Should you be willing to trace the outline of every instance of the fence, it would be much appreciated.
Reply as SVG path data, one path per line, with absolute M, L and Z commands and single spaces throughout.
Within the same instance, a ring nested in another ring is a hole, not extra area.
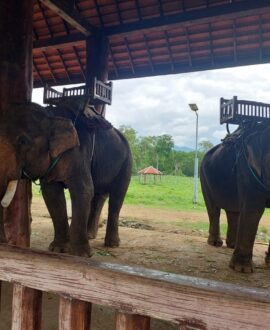
M 185 276 L 109 263 L 99 263 L 88 259 L 20 248 L 12 246 L 0 245 L 0 280 L 14 283 L 12 321 L 12 330 L 38 330 L 41 326 L 41 309 L 42 291 L 52 292 L 60 295 L 59 318 L 59 330 L 85 330 L 90 329 L 91 310 L 91 303 L 112 307 L 117 311 L 115 325 L 116 330 L 150 330 L 150 317 L 157 318 L 176 323 L 182 329 L 269 329 L 270 319 L 270 294 L 269 290 L 239 287 L 235 285 Z

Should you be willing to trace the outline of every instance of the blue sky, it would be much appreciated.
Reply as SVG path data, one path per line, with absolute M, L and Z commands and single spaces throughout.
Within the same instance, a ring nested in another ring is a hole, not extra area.
M 188 107 L 188 103 L 196 103 L 199 108 L 199 141 L 208 140 L 215 144 L 219 143 L 220 139 L 226 135 L 226 127 L 219 124 L 219 97 L 232 98 L 234 95 L 241 99 L 270 103 L 270 64 L 233 68 L 164 76 L 115 81 L 113 87 L 113 104 L 107 107 L 107 113 L 106 118 L 116 127 L 123 125 L 128 125 L 134 128 L 140 136 L 170 134 L 173 138 L 176 145 L 194 148 L 195 142 L 195 115 Z M 43 92 L 41 88 L 33 91 L 33 102 L 42 103 Z

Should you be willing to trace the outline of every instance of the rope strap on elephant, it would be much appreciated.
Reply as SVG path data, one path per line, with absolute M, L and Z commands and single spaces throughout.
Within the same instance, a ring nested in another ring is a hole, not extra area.
M 36 181 L 44 178 L 55 168 L 62 156 L 62 154 L 61 154 L 56 157 L 57 158 L 52 159 L 52 160 L 47 170 L 43 176 L 37 179 L 32 178 L 23 168 L 22 173 L 22 179 L 26 178 L 27 179 L 31 181 L 36 185 L 41 185 Z

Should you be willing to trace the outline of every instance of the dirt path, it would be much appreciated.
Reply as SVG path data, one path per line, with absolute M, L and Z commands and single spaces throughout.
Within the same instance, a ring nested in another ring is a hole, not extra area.
M 270 288 L 270 267 L 265 265 L 264 256 L 268 243 L 256 243 L 254 250 L 254 261 L 256 266 L 254 274 L 240 274 L 229 269 L 228 265 L 232 251 L 226 247 L 216 248 L 206 245 L 207 230 L 193 229 L 193 224 L 204 222 L 208 226 L 207 213 L 194 211 L 187 212 L 159 209 L 151 209 L 143 207 L 125 205 L 121 211 L 120 222 L 120 232 L 121 244 L 119 248 L 108 249 L 103 246 L 105 231 L 105 224 L 99 231 L 97 239 L 90 241 L 95 251 L 94 259 L 142 266 L 176 273 L 202 277 L 259 287 Z M 42 200 L 34 200 L 33 206 L 32 247 L 46 249 L 53 237 L 53 229 L 51 221 Z M 270 219 L 265 216 L 262 220 L 263 226 L 270 226 Z M 106 210 L 102 216 L 106 219 Z M 223 214 L 222 222 L 226 221 Z M 188 225 L 183 226 L 183 222 Z

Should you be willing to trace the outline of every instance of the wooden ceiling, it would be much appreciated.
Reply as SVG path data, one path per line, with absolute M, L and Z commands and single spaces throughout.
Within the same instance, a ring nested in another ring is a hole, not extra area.
M 33 32 L 34 44 L 33 56 L 34 72 L 34 87 L 40 87 L 46 84 L 55 85 L 81 83 L 85 81 L 86 52 L 85 45 L 86 38 L 101 29 L 109 38 L 110 51 L 109 60 L 109 79 L 119 79 L 188 72 L 211 69 L 270 62 L 270 0 L 132 0 L 40 0 L 35 3 L 34 10 L 34 28 Z

